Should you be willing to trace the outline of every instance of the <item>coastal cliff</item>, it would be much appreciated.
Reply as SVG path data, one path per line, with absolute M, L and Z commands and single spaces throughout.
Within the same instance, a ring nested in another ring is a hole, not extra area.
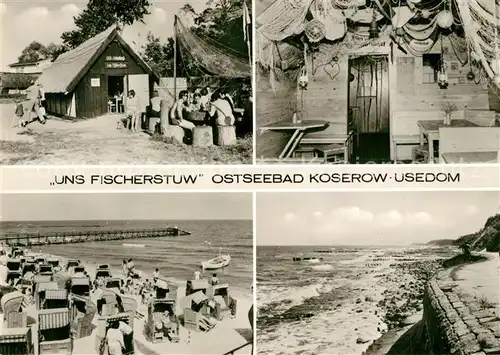
M 427 283 L 423 300 L 424 311 L 422 320 L 413 326 L 397 340 L 387 353 L 388 355 L 405 354 L 429 354 L 473 355 L 500 354 L 500 319 L 495 313 L 495 304 L 484 295 L 474 294 L 460 283 L 467 282 L 458 278 L 457 273 L 462 266 L 456 266 L 441 271 Z M 492 263 L 494 267 L 499 261 L 490 255 L 488 261 L 482 263 Z M 492 280 L 493 284 L 498 284 L 498 280 Z
M 497 214 L 488 218 L 483 228 L 475 233 L 465 235 L 455 239 L 448 239 L 434 240 L 428 243 L 431 245 L 451 245 L 460 246 L 466 244 L 470 245 L 472 250 L 486 250 L 490 252 L 500 252 L 500 214 Z

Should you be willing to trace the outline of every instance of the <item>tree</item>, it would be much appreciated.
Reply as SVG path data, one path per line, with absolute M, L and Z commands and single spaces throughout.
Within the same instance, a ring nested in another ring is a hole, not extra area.
M 172 76 L 173 70 L 173 62 L 174 42 L 172 38 L 169 38 L 165 44 L 160 43 L 160 39 L 149 32 L 147 36 L 147 43 L 143 46 L 142 57 L 158 75 L 166 77 L 168 76 Z
M 53 43 L 49 43 L 46 47 L 47 54 L 47 58 L 49 58 L 52 60 L 58 59 L 57 58 L 58 56 L 65 52 L 65 50 L 64 46 L 55 44 Z
M 132 1 L 126 0 L 90 0 L 83 12 L 74 18 L 74 22 L 77 28 L 76 30 L 64 32 L 61 37 L 65 46 L 69 49 L 75 48 L 77 46 L 113 25 L 121 25 L 119 26 L 131 25 L 137 21 L 144 23 L 144 17 L 149 14 L 150 0 L 136 0 Z
M 29 63 L 47 59 L 51 59 L 53 60 L 64 51 L 62 46 L 51 43 L 46 46 L 36 41 L 32 41 L 26 48 L 24 48 L 21 54 L 18 58 L 18 63 Z
M 23 50 L 21 54 L 18 58 L 18 63 L 27 63 L 36 62 L 43 59 L 47 58 L 47 49 L 44 45 L 37 41 L 33 41 L 25 48 Z
M 208 38 L 214 41 L 216 44 L 223 45 L 231 50 L 235 53 L 240 53 L 241 56 L 246 56 L 248 51 L 247 43 L 245 42 L 244 33 L 242 25 L 243 20 L 242 15 L 243 4 L 244 0 L 209 0 L 207 3 L 207 8 L 197 16 L 196 20 L 197 26 L 192 29 L 194 33 L 203 38 Z M 247 1 L 248 8 L 251 9 L 251 2 Z M 248 34 L 251 39 L 251 32 Z

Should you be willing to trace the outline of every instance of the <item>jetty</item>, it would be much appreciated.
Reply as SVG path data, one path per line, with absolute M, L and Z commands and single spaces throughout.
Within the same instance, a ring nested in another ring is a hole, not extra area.
M 49 245 L 54 244 L 63 244 L 106 241 L 117 240 L 148 238 L 169 237 L 174 237 L 186 235 L 190 235 L 191 233 L 175 226 L 173 227 L 137 229 L 104 229 L 102 228 L 89 230 L 77 231 L 45 232 L 20 232 L 8 234 L 0 236 L 0 242 L 12 247 Z

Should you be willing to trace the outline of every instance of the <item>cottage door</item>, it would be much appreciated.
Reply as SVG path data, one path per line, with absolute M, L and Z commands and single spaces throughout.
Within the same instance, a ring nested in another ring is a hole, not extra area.
M 353 159 L 360 163 L 373 162 L 381 163 L 390 160 L 389 104 L 388 58 L 384 55 L 371 55 L 367 56 L 360 56 L 349 59 L 349 76 L 348 93 L 349 111 L 348 120 L 349 130 L 354 133 L 354 139 Z
M 146 108 L 149 104 L 150 97 L 149 88 L 149 78 L 148 74 L 135 74 L 128 76 L 129 80 L 128 79 L 129 90 L 134 90 L 138 98 L 139 106 L 140 111 L 146 113 Z

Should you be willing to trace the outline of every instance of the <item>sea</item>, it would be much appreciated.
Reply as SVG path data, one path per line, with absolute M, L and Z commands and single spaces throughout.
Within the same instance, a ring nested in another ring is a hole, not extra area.
M 171 237 L 131 239 L 102 242 L 95 242 L 38 246 L 34 247 L 33 251 L 47 253 L 73 259 L 79 259 L 83 261 L 102 264 L 106 263 L 121 270 L 123 260 L 133 258 L 136 268 L 148 274 L 159 268 L 161 275 L 167 279 L 175 281 L 183 281 L 192 279 L 195 271 L 201 264 L 201 262 L 218 256 L 219 252 L 231 255 L 231 262 L 229 266 L 221 270 L 216 270 L 220 282 L 227 283 L 233 288 L 250 292 L 252 286 L 253 272 L 253 243 L 252 220 L 184 220 L 180 221 L 138 220 L 121 221 L 113 220 L 99 220 L 95 221 L 52 221 L 0 222 L 0 234 L 6 234 L 17 232 L 53 232 L 104 229 L 134 229 L 161 228 L 169 226 L 176 226 L 191 233 L 190 235 Z
M 418 246 L 414 247 L 402 246 L 387 247 L 317 246 L 257 246 L 257 302 L 258 306 L 257 321 L 257 344 L 260 354 L 278 355 L 283 354 L 340 354 L 345 355 L 362 354 L 373 340 L 378 338 L 387 330 L 381 310 L 377 304 L 385 297 L 384 293 L 388 288 L 395 289 L 401 288 L 399 282 L 407 276 L 395 273 L 393 267 L 394 263 L 428 258 L 435 259 L 434 251 Z M 310 261 L 294 261 L 293 257 L 309 257 L 318 259 Z

